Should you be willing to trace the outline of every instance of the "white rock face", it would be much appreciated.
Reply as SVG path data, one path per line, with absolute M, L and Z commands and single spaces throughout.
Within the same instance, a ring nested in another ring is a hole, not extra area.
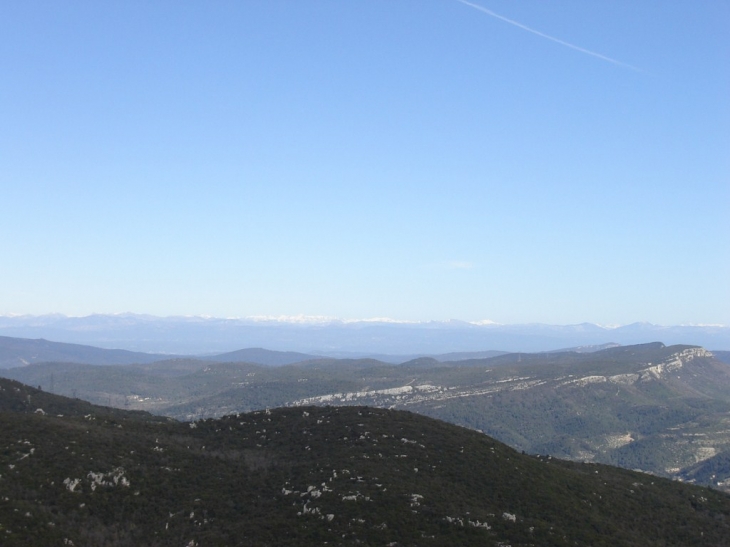
M 607 379 L 612 383 L 622 385 L 630 385 L 634 383 L 639 380 L 640 376 L 639 374 L 634 374 L 628 373 L 630 374 L 622 374 L 611 376 Z
M 629 444 L 635 440 L 629 433 L 622 435 L 606 435 L 606 444 L 609 448 L 614 449 Z
M 108 473 L 103 473 L 89 472 L 87 476 L 90 479 L 92 492 L 98 487 L 101 486 L 119 486 L 130 487 L 130 482 L 125 476 L 125 470 L 121 467 L 119 467 Z
M 607 378 L 604 376 L 595 375 L 593 376 L 589 376 L 578 379 L 573 381 L 576 385 L 583 386 L 590 384 L 600 383 L 607 382 Z
M 648 381 L 654 379 L 661 379 L 665 374 L 678 371 L 686 364 L 690 361 L 697 358 L 702 358 L 713 357 L 713 354 L 703 348 L 689 348 L 670 356 L 666 360 L 642 370 L 640 376 L 640 381 Z
M 75 490 L 78 486 L 81 481 L 81 479 L 74 479 L 66 478 L 63 482 L 63 483 L 70 492 L 74 492 Z

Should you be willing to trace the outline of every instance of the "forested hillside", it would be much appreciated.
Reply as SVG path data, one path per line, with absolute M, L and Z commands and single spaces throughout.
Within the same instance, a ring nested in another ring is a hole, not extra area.
M 0 469 L 0 531 L 5 546 L 65 545 L 114 546 L 176 545 L 426 545 L 599 546 L 722 546 L 730 535 L 730 498 L 719 492 L 607 466 L 566 462 L 555 458 L 526 456 L 480 433 L 407 412 L 363 407 L 311 407 L 268 410 L 184 423 L 145 414 L 106 409 L 49 394 L 9 380 L 0 380 Z

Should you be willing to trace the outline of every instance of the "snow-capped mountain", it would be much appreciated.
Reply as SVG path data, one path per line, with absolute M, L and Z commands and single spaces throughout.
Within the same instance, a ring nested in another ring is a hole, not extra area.
M 126 313 L 122 314 L 98 314 L 81 317 L 70 317 L 58 314 L 35 316 L 0 316 L 0 336 L 36 338 L 137 351 L 173 353 L 210 353 L 236 350 L 247 347 L 264 347 L 270 349 L 326 354 L 349 352 L 363 354 L 429 354 L 453 352 L 492 350 L 513 351 L 549 351 L 561 348 L 615 343 L 624 345 L 658 341 L 668 344 L 690 344 L 718 350 L 730 350 L 730 326 L 693 325 L 663 326 L 645 323 L 606 327 L 590 323 L 571 325 L 527 324 L 503 325 L 489 321 L 467 322 L 459 320 L 419 322 L 398 321 L 385 318 L 349 320 L 317 316 L 276 316 L 233 318 L 194 316 L 159 317 L 148 315 Z

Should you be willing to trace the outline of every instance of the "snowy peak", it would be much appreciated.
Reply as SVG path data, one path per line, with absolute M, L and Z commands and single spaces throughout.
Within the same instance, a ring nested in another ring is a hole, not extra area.
M 224 318 L 194 316 L 160 317 L 130 314 L 100 315 L 69 317 L 59 315 L 37 316 L 0 316 L 0 336 L 36 338 L 136 351 L 175 354 L 208 354 L 234 351 L 247 347 L 262 347 L 272 350 L 324 355 L 347 352 L 366 354 L 423 355 L 494 350 L 513 352 L 555 351 L 564 348 L 599 346 L 608 344 L 633 345 L 660 340 L 668 345 L 681 344 L 702 346 L 714 350 L 730 350 L 730 327 L 706 326 L 661 326 L 644 323 L 609 328 L 591 323 L 569 325 L 529 324 L 498 324 L 490 320 L 469 321 L 415 321 L 378 317 L 366 319 L 341 319 L 327 316 L 289 315 Z

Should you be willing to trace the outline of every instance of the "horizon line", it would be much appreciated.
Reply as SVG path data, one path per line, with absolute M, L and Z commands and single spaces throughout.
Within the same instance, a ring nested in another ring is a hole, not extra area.
M 481 327 L 500 327 L 538 325 L 568 327 L 572 326 L 591 325 L 608 330 L 612 330 L 633 325 L 642 324 L 658 327 L 730 328 L 729 325 L 717 323 L 692 323 L 664 324 L 652 323 L 648 321 L 637 321 L 620 324 L 585 321 L 574 323 L 551 323 L 535 321 L 508 323 L 502 323 L 486 319 L 469 321 L 457 318 L 420 320 L 396 319 L 385 316 L 362 318 L 344 318 L 333 316 L 300 314 L 294 315 L 284 315 L 218 316 L 206 314 L 192 314 L 158 315 L 147 313 L 128 312 L 94 312 L 83 315 L 77 315 L 53 312 L 43 314 L 19 313 L 10 313 L 0 314 L 0 318 L 15 319 L 25 318 L 62 317 L 69 319 L 83 319 L 98 316 L 116 317 L 120 316 L 151 317 L 157 319 L 193 319 L 212 320 L 245 321 L 256 323 L 279 323 L 304 325 L 309 324 L 325 324 L 340 323 L 344 324 L 365 323 L 399 325 L 424 325 L 436 323 L 461 323 Z

